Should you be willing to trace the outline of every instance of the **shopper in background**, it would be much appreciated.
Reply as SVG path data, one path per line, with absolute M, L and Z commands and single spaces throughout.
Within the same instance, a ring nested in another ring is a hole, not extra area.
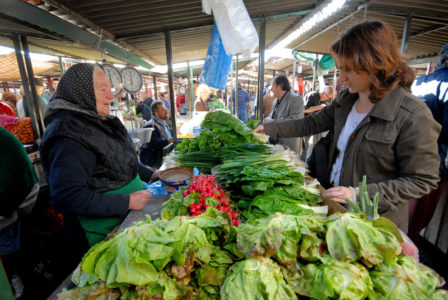
M 59 84 L 60 80 L 59 78 L 55 77 L 56 78 L 52 78 L 51 83 L 51 89 L 49 91 L 48 95 L 48 99 L 51 99 L 56 92 L 57 88 Z
M 271 86 L 267 86 L 266 89 L 267 89 L 266 93 L 263 98 L 263 107 L 264 117 L 268 117 L 270 114 L 272 110 L 273 106 L 273 104 L 276 98 L 273 93 L 271 89 Z
M 276 98 L 273 105 L 273 108 L 270 115 L 263 122 L 268 122 L 284 120 L 294 120 L 303 118 L 304 114 L 304 107 L 302 97 L 292 93 L 290 84 L 288 78 L 284 75 L 278 75 L 273 81 L 271 90 Z M 296 152 L 299 157 L 304 149 L 304 139 L 301 137 L 282 137 L 276 138 L 271 138 L 272 142 L 280 144 Z
M 238 111 L 237 110 L 238 119 L 240 119 L 243 123 L 247 122 L 249 118 L 248 113 L 248 106 L 250 101 L 250 97 L 247 91 L 243 90 L 241 84 L 239 83 L 237 84 L 238 96 L 238 101 L 237 105 Z M 235 100 L 236 102 L 235 91 L 234 89 L 231 99 L 231 103 L 233 104 L 233 107 L 236 107 Z
M 54 207 L 64 215 L 64 225 L 67 236 L 68 248 L 68 263 L 76 264 L 90 247 L 102 240 L 127 214 L 129 210 L 141 210 L 151 198 L 151 192 L 143 190 L 142 180 L 149 181 L 153 172 L 139 163 L 135 150 L 126 129 L 117 117 L 110 115 L 110 105 L 114 97 L 109 79 L 100 67 L 87 64 L 76 64 L 66 71 L 60 82 L 56 93 L 47 106 L 44 119 L 46 127 L 40 146 L 41 159 L 50 189 L 51 200 Z
M 440 178 L 437 189 L 419 199 L 413 199 L 410 203 L 410 215 L 412 218 L 409 224 L 409 230 L 408 234 L 411 239 L 416 242 L 420 231 L 427 226 L 431 219 L 437 206 L 437 204 L 445 189 L 448 177 L 448 162 L 447 158 L 448 142 L 448 43 L 442 49 L 440 53 L 440 58 L 436 66 L 435 72 L 419 78 L 415 80 L 412 86 L 412 92 L 424 101 L 430 109 L 435 120 L 442 126 L 442 130 L 438 138 L 438 150 L 440 158 L 439 174 Z
M 437 187 L 439 160 L 437 152 L 437 139 L 441 126 L 435 121 L 426 105 L 419 99 L 411 94 L 409 90 L 415 76 L 409 66 L 402 61 L 398 39 L 393 29 L 382 21 L 365 21 L 350 28 L 333 43 L 331 50 L 340 72 L 340 80 L 348 84 L 349 88 L 339 93 L 334 102 L 316 113 L 302 119 L 272 122 L 261 125 L 254 130 L 258 132 L 264 132 L 274 138 L 306 136 L 334 129 L 334 137 L 330 145 L 328 154 L 329 168 L 327 174 L 334 187 L 327 189 L 322 196 L 340 203 L 346 203 L 346 199 L 357 200 L 359 191 L 355 188 L 365 175 L 367 179 L 367 189 L 371 198 L 379 192 L 379 213 L 395 222 L 402 231 L 408 232 L 408 201 L 416 197 L 421 197 Z
M 305 100 L 305 116 L 311 113 L 315 113 L 330 104 L 333 98 L 333 88 L 328 86 L 324 86 L 318 91 L 313 91 L 306 94 L 304 98 Z M 313 147 L 319 140 L 323 136 L 320 133 L 309 137 L 305 137 L 305 148 L 302 154 L 301 158 L 303 161 L 307 161 L 307 159 L 311 154 Z
M 153 117 L 150 121 L 145 124 L 144 128 L 155 128 L 151 135 L 151 139 L 149 143 L 144 144 L 141 149 L 140 158 L 141 162 L 146 165 L 151 167 L 157 169 L 162 165 L 163 159 L 163 148 L 174 141 L 170 130 L 166 121 L 168 118 L 168 111 L 163 102 L 159 100 L 153 102 L 151 108 Z
M 0 101 L 0 115 L 7 115 L 9 116 L 16 117 L 16 115 L 11 107 L 7 104 Z
M 19 99 L 16 105 L 18 116 L 19 118 L 27 116 L 26 115 L 24 108 L 23 101 L 25 93 L 24 90 L 23 85 L 21 85 L 19 91 Z
M 194 103 L 194 107 L 195 111 L 209 111 L 208 99 L 209 99 L 210 92 L 209 88 L 206 84 L 202 83 L 197 87 L 196 94 L 197 97 Z
M 136 112 L 137 114 L 141 113 L 142 114 L 142 118 L 147 121 L 151 120 L 152 117 L 151 106 L 154 100 L 153 100 L 151 96 L 149 96 L 143 101 L 139 102 L 139 103 L 136 108 Z
M 17 108 L 16 106 L 18 101 L 14 93 L 10 92 L 4 92 L 2 96 L 2 102 L 10 106 L 16 116 L 18 115 Z
M 45 109 L 49 101 L 49 100 L 43 93 L 45 86 L 42 78 L 34 78 L 34 80 L 36 84 L 36 89 L 38 100 L 38 107 L 40 113 L 43 117 Z M 30 108 L 28 107 L 28 103 L 30 103 L 31 99 L 27 99 L 27 95 L 23 95 L 23 97 L 21 101 L 18 105 L 18 111 L 20 112 L 22 109 L 21 105 L 23 108 L 26 117 L 30 117 Z
M 165 93 L 160 93 L 160 100 L 163 101 L 164 104 L 167 109 L 170 110 L 170 106 L 171 108 L 169 100 L 167 98 Z
M 305 101 L 305 115 L 318 111 L 327 106 L 330 104 L 333 98 L 333 88 L 328 86 L 324 86 L 318 91 L 308 92 L 310 93 L 306 94 L 304 99 Z

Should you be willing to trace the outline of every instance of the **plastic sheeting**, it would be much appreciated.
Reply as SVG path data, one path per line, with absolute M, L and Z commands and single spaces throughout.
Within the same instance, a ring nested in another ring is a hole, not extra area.
M 202 0 L 202 6 L 205 13 L 210 14 L 213 10 L 213 15 L 221 36 L 225 51 L 229 55 L 242 54 L 243 57 L 249 57 L 259 43 L 257 32 L 251 20 L 242 0 Z
M 232 55 L 227 55 L 225 50 L 217 27 L 215 22 L 209 44 L 207 53 L 203 68 L 199 79 L 200 83 L 205 83 L 210 87 L 214 89 L 221 90 L 225 89 L 230 68 L 232 60 Z

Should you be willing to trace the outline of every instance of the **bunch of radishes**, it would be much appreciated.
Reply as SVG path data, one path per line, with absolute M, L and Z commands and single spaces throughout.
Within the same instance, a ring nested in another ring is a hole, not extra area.
M 189 185 L 185 189 L 183 193 L 183 197 L 192 199 L 193 203 L 189 205 L 189 210 L 192 216 L 196 216 L 205 212 L 208 206 L 212 206 L 220 211 L 228 213 L 231 218 L 233 225 L 238 226 L 240 223 L 237 212 L 233 210 L 229 202 L 229 200 L 225 192 L 215 181 L 216 177 L 213 175 L 199 175 L 194 177 L 193 177 Z

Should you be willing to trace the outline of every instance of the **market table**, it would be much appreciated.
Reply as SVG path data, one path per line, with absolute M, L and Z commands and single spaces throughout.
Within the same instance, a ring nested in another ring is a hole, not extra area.
M 120 225 L 120 226 L 113 231 L 113 234 L 120 230 L 128 227 L 132 225 L 136 221 L 143 219 L 147 214 L 153 219 L 159 218 L 162 208 L 162 204 L 169 199 L 170 195 L 159 195 L 161 196 L 156 196 L 151 199 L 142 210 L 138 211 L 131 210 Z M 55 289 L 55 290 L 46 300 L 56 300 L 59 293 L 65 288 L 69 287 L 71 281 L 72 273 Z

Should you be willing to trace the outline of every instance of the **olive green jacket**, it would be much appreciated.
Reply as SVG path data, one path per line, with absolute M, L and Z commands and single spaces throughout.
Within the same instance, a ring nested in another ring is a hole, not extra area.
M 441 127 L 433 118 L 425 103 L 400 86 L 398 86 L 377 102 L 370 112 L 354 131 L 347 145 L 340 177 L 340 186 L 357 186 L 362 179 L 363 175 L 367 176 L 367 189 L 371 198 L 378 191 L 380 196 L 379 212 L 396 223 L 401 230 L 407 233 L 408 215 L 408 200 L 421 197 L 437 187 L 439 159 L 437 149 L 437 141 Z M 334 138 L 329 151 L 330 171 L 337 154 L 337 140 L 342 130 L 348 115 L 358 96 L 345 91 L 341 92 L 332 104 L 315 114 L 310 115 L 302 119 L 275 122 L 264 124 L 265 133 L 273 137 L 306 136 L 319 133 L 334 128 Z

